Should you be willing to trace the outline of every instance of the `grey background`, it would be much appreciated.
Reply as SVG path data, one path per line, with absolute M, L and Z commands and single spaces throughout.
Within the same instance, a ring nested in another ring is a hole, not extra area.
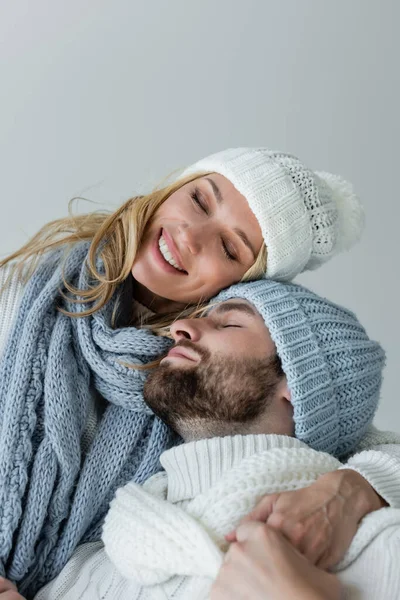
M 310 167 L 340 173 L 352 181 L 366 205 L 367 228 L 361 243 L 350 253 L 336 259 L 317 272 L 301 277 L 300 281 L 328 297 L 355 310 L 369 331 L 387 350 L 388 360 L 380 410 L 376 422 L 379 426 L 400 431 L 399 356 L 399 173 L 400 39 L 398 32 L 400 13 L 398 0 L 133 0 L 0 0 L 0 254 L 17 248 L 46 221 L 66 214 L 68 199 L 80 194 L 108 206 L 116 205 L 138 191 L 144 191 L 170 172 L 212 151 L 236 145 L 264 145 L 298 154 Z M 92 205 L 80 205 L 80 210 L 92 210 Z

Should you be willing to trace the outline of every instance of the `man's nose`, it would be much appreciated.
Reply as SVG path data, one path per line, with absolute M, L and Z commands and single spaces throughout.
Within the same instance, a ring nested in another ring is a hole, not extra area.
M 175 321 L 171 326 L 170 329 L 171 334 L 175 342 L 178 342 L 185 339 L 195 342 L 201 339 L 204 328 L 205 323 L 204 322 L 205 319 L 200 318 L 198 319 L 183 319 Z

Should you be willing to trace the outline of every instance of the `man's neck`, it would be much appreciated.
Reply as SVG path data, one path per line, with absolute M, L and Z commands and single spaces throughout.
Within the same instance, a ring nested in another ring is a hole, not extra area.
M 270 434 L 272 435 L 259 434 L 257 435 L 239 435 L 206 439 L 182 444 L 167 451 L 162 454 L 160 460 L 166 472 L 168 479 L 168 491 L 167 500 L 173 503 L 190 500 L 199 494 L 204 493 L 221 478 L 225 472 L 235 467 L 244 459 L 264 451 L 276 448 L 303 448 L 307 446 L 298 440 L 289 436 Z

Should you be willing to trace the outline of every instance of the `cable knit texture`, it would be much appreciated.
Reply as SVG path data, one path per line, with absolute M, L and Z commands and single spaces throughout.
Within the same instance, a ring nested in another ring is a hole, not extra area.
M 58 578 L 39 593 L 36 600 L 115 600 L 155 600 L 159 598 L 175 600 L 199 600 L 208 598 L 210 587 L 221 565 L 227 546 L 223 535 L 235 528 L 241 518 L 251 510 L 262 495 L 298 489 L 311 484 L 322 474 L 338 468 L 340 463 L 329 455 L 311 450 L 296 439 L 274 435 L 217 438 L 184 444 L 164 453 L 160 459 L 166 471 L 153 476 L 143 487 L 130 482 L 117 492 L 105 521 L 103 536 L 104 550 L 100 545 L 80 548 Z M 362 522 L 351 546 L 336 570 L 346 586 L 346 598 L 357 600 L 399 600 L 400 578 L 393 567 L 398 561 L 397 553 L 400 539 L 400 510 L 389 508 L 368 515 Z M 358 574 L 369 571 L 375 576 L 368 586 Z M 369 555 L 366 565 L 365 552 Z
M 111 306 L 89 317 L 72 319 L 56 310 L 56 304 L 78 314 L 84 306 L 61 298 L 62 276 L 61 256 L 58 251 L 41 263 L 26 287 L 12 332 L 8 339 L 0 364 L 0 560 L 3 574 L 18 582 L 19 590 L 29 598 L 42 585 L 60 571 L 80 542 L 99 538 L 104 516 L 116 489 L 131 479 L 141 483 L 158 470 L 160 453 L 169 445 L 169 434 L 165 426 L 151 415 L 143 400 L 142 393 L 144 373 L 125 367 L 121 363 L 146 362 L 158 356 L 171 342 L 154 336 L 147 331 L 131 328 L 112 330 L 110 324 Z M 67 280 L 84 289 L 88 284 L 85 262 L 88 248 L 87 243 L 74 247 L 63 267 Z M 90 406 L 96 396 L 105 400 L 106 408 L 87 454 L 83 447 L 83 436 Z M 13 282 L 1 302 L 13 303 L 18 286 Z
M 302 286 L 262 280 L 250 283 L 235 285 L 219 294 L 215 300 L 222 301 L 237 297 L 246 299 L 253 304 L 263 318 L 277 349 L 290 391 L 296 437 L 315 449 L 324 451 L 341 458 L 353 452 L 371 424 L 378 405 L 385 355 L 380 345 L 370 339 L 354 314 L 348 310 L 320 297 Z
M 182 177 L 204 172 L 216 172 L 226 177 L 247 200 L 259 223 L 268 252 L 266 276 L 278 280 L 290 280 L 304 270 L 318 268 L 339 252 L 350 248 L 361 236 L 364 226 L 364 214 L 361 204 L 350 183 L 338 176 L 323 172 L 313 172 L 294 156 L 261 148 L 234 148 L 217 153 L 202 159 L 184 170 Z

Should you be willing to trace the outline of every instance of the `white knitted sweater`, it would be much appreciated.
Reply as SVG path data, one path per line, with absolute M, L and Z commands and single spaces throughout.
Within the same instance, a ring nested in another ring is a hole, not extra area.
M 81 546 L 58 578 L 40 591 L 35 600 L 156 600 L 207 600 L 212 582 L 220 568 L 226 545 L 223 535 L 235 527 L 240 519 L 252 509 L 259 498 L 265 494 L 296 489 L 309 485 L 324 473 L 339 467 L 340 463 L 327 454 L 313 451 L 299 441 L 289 437 L 273 435 L 251 435 L 218 438 L 185 444 L 162 454 L 162 461 L 165 471 L 148 480 L 143 487 L 130 483 L 118 490 L 107 517 L 103 532 L 104 549 L 99 543 Z M 362 522 L 349 550 L 337 569 L 345 588 L 345 598 L 353 600 L 397 600 L 400 596 L 400 574 L 397 567 L 400 544 L 400 509 L 387 508 L 368 515 Z

